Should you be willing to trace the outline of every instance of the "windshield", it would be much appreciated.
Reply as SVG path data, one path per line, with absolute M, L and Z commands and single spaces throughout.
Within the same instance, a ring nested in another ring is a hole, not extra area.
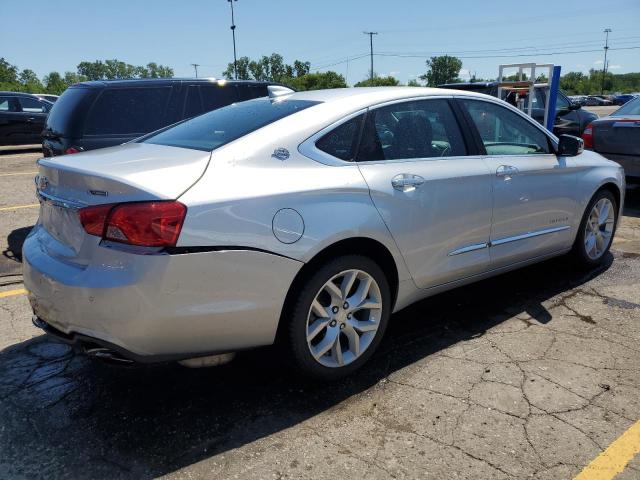
M 162 145 L 209 151 L 217 148 L 278 120 L 317 104 L 320 102 L 297 100 L 271 100 L 266 97 L 230 105 L 196 117 L 142 139 L 141 142 Z
M 629 101 L 611 115 L 611 116 L 634 115 L 640 115 L 640 97 L 636 97 L 635 99 Z

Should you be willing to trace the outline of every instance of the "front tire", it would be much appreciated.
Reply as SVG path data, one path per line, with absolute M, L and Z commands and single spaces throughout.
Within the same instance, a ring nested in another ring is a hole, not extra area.
M 327 262 L 306 278 L 296 293 L 288 327 L 289 346 L 296 366 L 303 374 L 326 380 L 333 380 L 349 375 L 366 363 L 379 345 L 387 325 L 391 309 L 391 297 L 389 284 L 381 268 L 370 258 L 359 255 L 346 255 Z
M 618 209 L 617 202 L 613 194 L 607 190 L 599 190 L 592 198 L 587 207 L 583 216 L 572 251 L 574 259 L 581 265 L 585 267 L 592 267 L 601 264 L 612 243 L 618 219 Z

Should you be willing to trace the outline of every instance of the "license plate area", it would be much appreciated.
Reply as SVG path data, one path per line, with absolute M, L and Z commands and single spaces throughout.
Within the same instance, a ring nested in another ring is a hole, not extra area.
M 84 238 L 84 232 L 79 218 L 78 209 L 62 206 L 55 203 L 49 200 L 41 199 L 40 206 L 40 224 L 49 234 L 52 237 L 63 246 L 71 250 L 65 252 L 65 256 L 74 256 L 78 254 Z

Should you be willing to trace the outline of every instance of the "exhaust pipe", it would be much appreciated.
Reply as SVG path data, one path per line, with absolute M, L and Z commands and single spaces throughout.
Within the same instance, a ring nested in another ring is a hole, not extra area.
M 114 351 L 103 347 L 97 347 L 93 348 L 85 348 L 84 351 L 88 356 L 104 361 L 108 363 L 112 363 L 120 365 L 130 365 L 134 363 L 134 361 L 123 357 Z

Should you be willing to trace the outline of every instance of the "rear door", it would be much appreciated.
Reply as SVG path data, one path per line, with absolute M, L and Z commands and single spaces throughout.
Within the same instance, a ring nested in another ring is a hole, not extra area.
M 0 145 L 7 144 L 16 144 L 23 143 L 26 134 L 21 115 L 19 114 L 20 108 L 19 102 L 15 96 L 0 96 Z
M 41 142 L 41 135 L 45 122 L 47 116 L 50 109 L 50 104 L 38 99 L 24 96 L 17 97 L 21 107 L 20 114 L 24 123 L 25 131 L 25 140 L 30 142 L 36 144 Z
M 498 268 L 559 250 L 571 245 L 572 233 L 577 207 L 572 193 L 577 182 L 573 159 L 556 156 L 547 134 L 528 118 L 500 104 L 479 99 L 460 98 L 459 102 L 467 111 L 471 122 L 475 127 L 487 154 L 485 161 L 491 172 L 493 191 L 493 216 L 490 243 L 491 262 L 492 268 Z
M 167 117 L 167 108 L 172 90 L 172 86 L 146 86 L 141 87 L 107 88 L 100 93 L 91 107 L 84 125 L 83 146 L 86 150 L 106 147 L 121 144 L 167 125 L 172 120 Z
M 481 156 L 468 156 L 469 150 L 449 100 L 445 97 L 397 102 L 370 109 L 367 116 L 357 159 L 359 168 L 370 188 L 372 200 L 394 238 L 418 287 L 427 288 L 483 272 L 489 267 L 488 245 L 491 223 L 491 176 Z

